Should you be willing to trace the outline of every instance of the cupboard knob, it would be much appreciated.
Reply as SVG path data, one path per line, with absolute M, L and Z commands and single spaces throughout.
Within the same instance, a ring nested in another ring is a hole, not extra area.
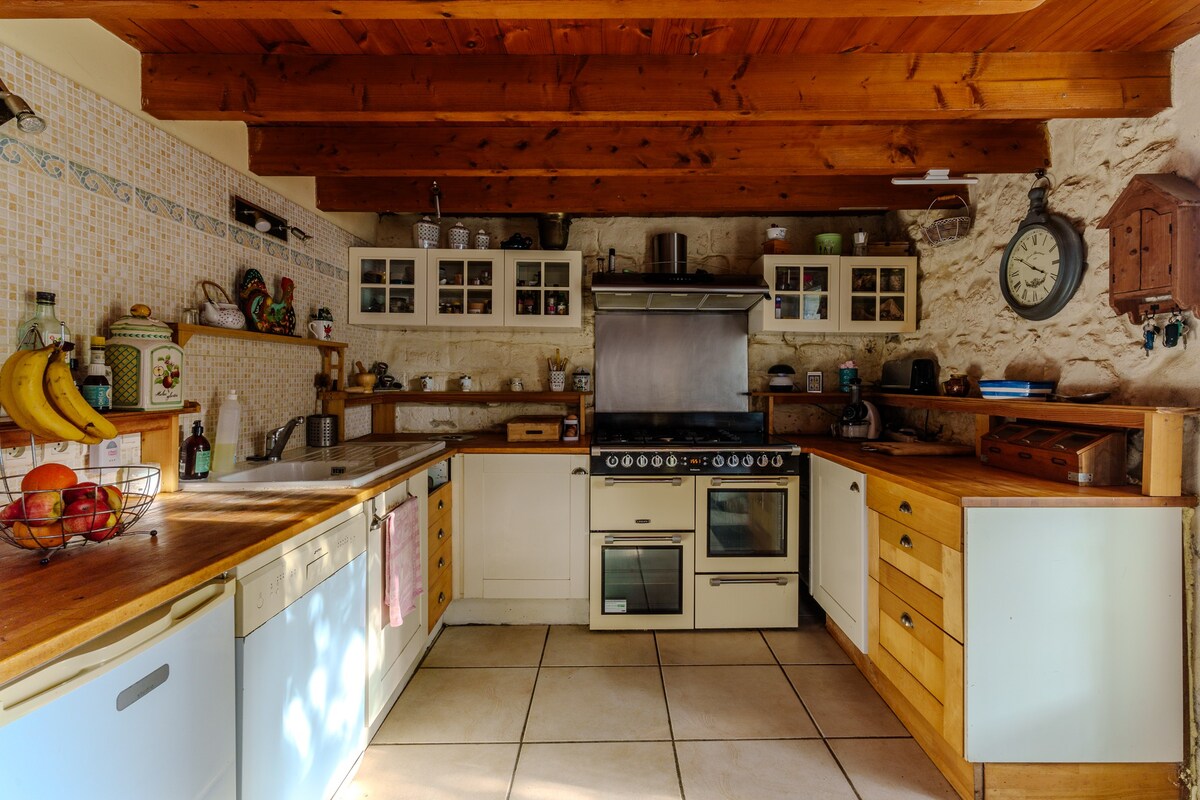
M 861 491 L 858 482 L 852 482 L 850 485 L 850 491 L 857 493 Z
M 902 501 L 899 505 L 899 512 L 906 514 L 912 514 L 912 508 L 910 504 L 906 501 Z
M 445 533 L 444 529 L 440 528 L 437 534 L 437 538 L 440 542 L 444 537 Z
M 586 469 L 581 467 L 577 467 L 572 471 L 572 475 L 584 475 L 588 474 Z
M 440 510 L 444 509 L 444 499 L 439 499 L 437 506 L 438 510 Z
M 913 549 L 913 542 L 907 534 L 903 534 L 900 539 L 899 543 L 903 548 L 908 549 Z
M 444 592 L 439 592 L 437 600 L 438 605 L 444 604 L 446 598 Z M 911 621 L 910 624 L 911 627 Z
M 907 629 L 911 629 L 915 626 L 912 617 L 906 612 L 901 614 L 900 619 L 901 624 Z
M 439 560 L 437 566 L 438 569 L 441 569 L 445 567 L 445 561 L 444 557 L 439 557 Z

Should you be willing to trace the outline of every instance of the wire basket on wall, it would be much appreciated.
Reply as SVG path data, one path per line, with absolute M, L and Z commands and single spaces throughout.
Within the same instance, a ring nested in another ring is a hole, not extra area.
M 954 213 L 950 216 L 941 217 L 922 226 L 922 233 L 931 246 L 938 247 L 964 238 L 971 229 L 972 220 L 968 203 L 960 196 L 956 194 L 939 195 L 930 204 L 928 211 L 932 212 L 936 203 L 957 200 L 961 207 L 953 209 Z

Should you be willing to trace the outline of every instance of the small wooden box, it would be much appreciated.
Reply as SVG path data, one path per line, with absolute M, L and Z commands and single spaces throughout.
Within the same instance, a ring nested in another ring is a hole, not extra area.
M 787 241 L 782 239 L 768 239 L 763 244 L 763 255 L 782 255 L 791 253 L 790 247 Z
M 1100 429 L 1067 429 L 1018 423 L 1003 424 L 980 438 L 980 458 L 983 463 L 1004 469 L 1054 480 L 1087 486 L 1122 485 L 1126 483 L 1126 432 Z
M 507 424 L 507 441 L 512 442 L 547 441 L 559 441 L 563 417 L 558 416 L 522 416 L 510 420 Z

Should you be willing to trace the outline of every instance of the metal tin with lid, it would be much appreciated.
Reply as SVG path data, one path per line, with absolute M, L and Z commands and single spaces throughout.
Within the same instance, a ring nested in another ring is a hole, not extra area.
M 183 408 L 182 380 L 184 375 L 183 349 L 173 341 L 171 329 L 164 323 L 151 317 L 151 308 L 140 304 L 131 307 L 129 315 L 122 317 L 111 325 L 111 333 L 105 348 L 105 359 L 113 374 L 113 408 L 125 410 L 166 410 Z

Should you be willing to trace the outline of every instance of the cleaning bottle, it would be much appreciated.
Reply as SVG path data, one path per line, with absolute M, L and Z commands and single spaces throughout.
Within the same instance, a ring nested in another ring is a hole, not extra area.
M 212 460 L 212 473 L 219 475 L 233 471 L 240 429 L 241 406 L 235 389 L 231 389 L 219 408 L 215 442 Z
M 211 464 L 211 448 L 209 442 L 203 435 L 203 426 L 200 420 L 193 422 L 192 435 L 183 442 L 183 457 L 181 461 L 181 468 L 180 480 L 203 480 L 208 477 Z

